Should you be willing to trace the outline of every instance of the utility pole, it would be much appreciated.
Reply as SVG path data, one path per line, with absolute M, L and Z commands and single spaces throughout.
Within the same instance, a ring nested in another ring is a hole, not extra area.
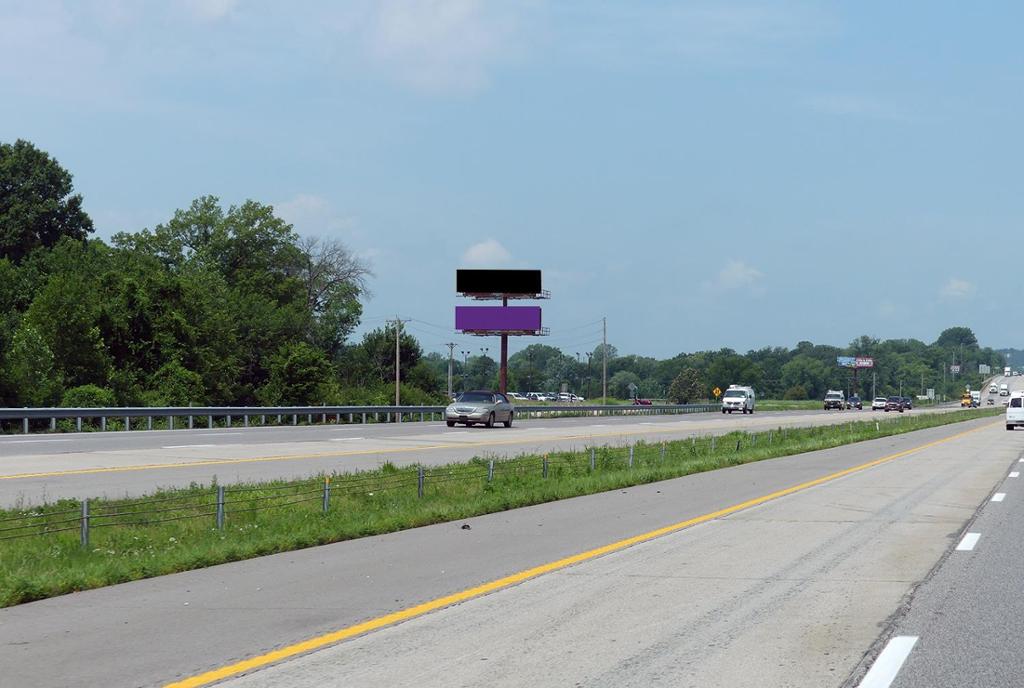
M 602 405 L 607 404 L 607 321 L 607 317 L 602 318 L 603 327 L 602 350 L 603 361 L 602 366 Z
M 453 389 L 453 358 L 455 343 L 449 343 L 444 344 L 449 348 L 448 375 L 447 376 L 447 385 L 448 399 L 451 400 Z
M 395 406 L 400 406 L 400 337 L 402 324 L 407 321 L 402 320 L 396 314 L 396 320 L 387 322 L 395 324 Z
M 876 398 L 876 375 L 875 371 L 872 371 L 872 401 L 873 403 L 875 396 Z

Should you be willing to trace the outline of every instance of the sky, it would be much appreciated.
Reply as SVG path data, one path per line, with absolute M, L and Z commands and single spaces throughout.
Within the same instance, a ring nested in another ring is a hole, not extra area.
M 345 2 L 226 0 L 0 0 L 0 141 L 29 140 L 69 169 L 102 238 L 159 224 L 200 195 L 216 195 L 226 206 L 252 199 L 271 205 L 302 234 L 339 239 L 373 267 L 362 332 L 399 315 L 428 351 L 497 349 L 497 340 L 454 333 L 454 271 L 460 267 L 541 269 L 552 298 L 542 303 L 548 343 L 574 355 L 600 344 L 602 318 L 607 318 L 609 342 L 623 352 L 661 357 L 702 349 L 792 346 L 801 339 L 843 346 L 859 335 L 932 341 L 949 325 L 971 326 L 984 346 L 1021 346 L 1024 336 L 1012 256 L 1023 209 L 1024 51 L 1019 50 L 1024 4 L 1009 2 L 610 2 L 599 0 L 349 0 Z M 518 337 L 512 351 L 539 340 Z

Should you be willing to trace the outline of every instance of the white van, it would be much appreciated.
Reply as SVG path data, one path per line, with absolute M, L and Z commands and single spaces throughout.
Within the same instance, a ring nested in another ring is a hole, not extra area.
M 749 413 L 753 415 L 755 406 L 755 391 L 750 387 L 735 385 L 730 385 L 723 396 L 721 409 L 723 414 L 739 410 L 745 414 Z
M 1007 384 L 1003 382 L 1000 386 L 999 396 L 1009 396 L 1009 389 Z
M 1014 430 L 1017 425 L 1024 425 L 1024 391 L 1015 391 L 1009 400 L 1006 410 L 1006 419 L 1005 421 L 1007 430 Z

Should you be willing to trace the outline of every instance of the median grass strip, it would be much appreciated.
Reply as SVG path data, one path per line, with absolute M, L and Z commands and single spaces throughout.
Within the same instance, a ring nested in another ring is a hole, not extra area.
M 818 450 L 998 414 L 998 410 L 986 409 L 900 417 L 822 427 L 774 429 L 757 433 L 740 432 L 659 443 L 594 447 L 583 451 L 520 456 L 506 459 L 479 457 L 467 462 L 429 468 L 384 466 L 374 471 L 320 476 L 310 480 L 233 485 L 223 489 L 223 528 L 216 527 L 218 486 L 195 486 L 185 489 L 161 490 L 141 499 L 89 500 L 88 547 L 81 546 L 81 502 L 66 499 L 30 510 L 0 510 L 0 606 L 8 606 L 71 592 L 270 554 L 457 519 L 677 477 L 760 460 Z

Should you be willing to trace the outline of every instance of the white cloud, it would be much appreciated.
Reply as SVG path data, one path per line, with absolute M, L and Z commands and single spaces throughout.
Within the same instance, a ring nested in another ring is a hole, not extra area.
M 479 0 L 382 0 L 373 4 L 373 12 L 366 27 L 366 44 L 372 59 L 385 66 L 400 81 L 424 91 L 472 91 L 487 85 L 491 66 L 505 54 L 515 23 L 509 13 L 500 11 L 497 5 Z
M 206 22 L 216 22 L 230 15 L 238 6 L 240 0 L 184 0 L 184 6 L 195 19 Z
M 496 240 L 490 239 L 471 246 L 463 253 L 462 264 L 469 267 L 490 267 L 507 264 L 511 261 L 512 256 L 508 250 Z
M 757 285 L 764 277 L 764 273 L 741 260 L 729 260 L 713 280 L 704 283 L 704 288 L 716 291 L 744 289 Z
M 952 278 L 940 289 L 940 296 L 950 299 L 959 299 L 971 296 L 975 292 L 976 286 L 969 281 L 957 278 Z
M 328 234 L 335 234 L 352 230 L 355 224 L 355 218 L 338 213 L 330 202 L 322 196 L 306 193 L 299 193 L 291 199 L 274 204 L 275 214 L 294 226 L 296 230 L 302 233 L 322 236 Z

